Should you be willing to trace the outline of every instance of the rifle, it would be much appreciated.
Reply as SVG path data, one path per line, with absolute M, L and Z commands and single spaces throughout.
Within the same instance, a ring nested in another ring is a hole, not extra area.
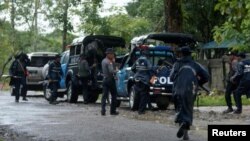
M 7 78 L 11 78 L 12 77 L 17 79 L 21 79 L 23 77 L 9 75 L 1 75 L 1 78 L 4 78 L 2 87 L 1 87 L 0 91 L 2 91 L 2 90 L 7 79 Z
M 210 96 L 210 92 L 209 88 L 206 87 L 202 85 L 201 87 L 200 85 L 198 91 L 200 90 L 204 90 L 208 96 L 209 94 Z M 202 93 L 198 92 L 196 101 L 196 105 L 198 109 L 199 107 L 199 97 L 201 94 Z
M 48 84 L 54 82 L 58 82 L 58 80 L 42 80 L 44 81 L 39 81 L 38 84 Z

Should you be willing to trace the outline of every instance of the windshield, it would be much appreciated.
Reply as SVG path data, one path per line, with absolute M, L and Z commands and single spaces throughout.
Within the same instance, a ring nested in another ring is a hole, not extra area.
M 42 56 L 33 56 L 35 57 L 31 57 L 31 62 L 29 66 L 36 67 L 42 67 L 49 61 L 54 59 L 56 57 L 52 56 L 43 57 L 45 56 L 41 57 Z
M 157 66 L 159 64 L 160 60 L 164 62 L 166 62 L 172 64 L 173 64 L 175 60 L 174 61 L 174 57 L 173 52 L 164 50 L 159 51 L 155 50 L 152 51 L 152 50 L 148 53 L 150 53 L 148 57 L 149 61 L 151 62 L 153 66 Z M 141 56 L 140 51 L 136 51 L 135 54 L 136 54 L 136 58 L 139 58 Z

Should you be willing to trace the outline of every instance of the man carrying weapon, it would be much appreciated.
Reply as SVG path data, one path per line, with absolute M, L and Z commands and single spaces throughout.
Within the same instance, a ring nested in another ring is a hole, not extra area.
M 26 68 L 27 64 L 29 61 L 29 60 L 26 54 L 22 53 L 21 53 L 17 55 L 16 54 L 15 59 L 12 63 L 9 70 L 9 75 L 11 76 L 10 85 L 11 86 L 13 86 L 13 93 L 15 96 L 15 102 L 19 103 L 19 98 L 22 94 L 24 102 L 25 101 L 27 101 L 26 96 L 27 89 L 26 82 L 26 77 L 28 74 L 28 72 Z
M 200 65 L 196 62 L 192 60 L 191 53 L 191 49 L 187 46 L 180 48 L 179 53 L 181 57 L 174 65 L 170 75 L 170 78 L 173 82 L 173 94 L 176 106 L 176 110 L 177 112 L 175 122 L 179 123 L 180 127 L 177 133 L 177 137 L 179 138 L 183 137 L 183 140 L 189 140 L 188 132 L 189 131 L 193 121 L 193 108 L 195 99 L 197 94 L 198 86 L 201 86 L 207 82 L 208 82 L 209 76 L 208 72 Z

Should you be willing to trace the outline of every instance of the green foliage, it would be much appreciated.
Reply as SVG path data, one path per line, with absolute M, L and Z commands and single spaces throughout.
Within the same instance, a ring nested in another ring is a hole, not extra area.
M 212 40 L 213 38 L 212 30 L 214 26 L 218 25 L 224 22 L 224 20 L 225 20 L 223 16 L 221 16 L 220 12 L 216 11 L 214 11 L 214 8 L 217 3 L 218 0 L 182 0 L 183 14 L 184 19 L 183 24 L 184 28 L 183 26 L 185 32 L 190 33 L 202 39 L 202 41 L 207 42 Z
M 238 44 L 233 48 L 240 50 L 250 51 L 250 45 L 249 47 L 250 39 L 250 0 L 233 0 L 229 1 L 219 0 L 219 3 L 215 6 L 215 10 L 220 11 L 222 15 L 224 15 L 227 19 L 224 24 L 215 27 L 213 31 L 214 31 L 214 39 L 218 42 L 220 42 L 224 40 L 236 40 Z
M 110 34 L 113 35 L 119 36 L 123 37 L 128 43 L 134 36 L 136 36 L 150 32 L 152 30 L 148 27 L 150 27 L 150 23 L 144 18 L 138 18 L 140 17 L 134 18 L 129 16 L 125 14 L 118 14 L 120 15 L 116 15 L 108 17 L 108 20 L 110 28 Z
M 150 25 L 148 25 L 151 32 L 156 31 L 163 31 L 164 29 L 164 1 L 162 0 L 153 0 L 155 1 L 147 0 L 136 0 L 127 4 L 126 9 L 129 15 L 135 18 L 140 17 L 146 19 Z
M 9 34 L 10 36 L 10 28 L 11 30 L 10 24 L 4 21 L 0 20 L 0 74 L 2 69 L 2 68 L 6 60 L 9 56 L 9 55 L 13 54 L 14 50 L 11 48 Z
M 199 102 L 199 106 L 226 106 L 225 97 L 224 95 L 213 95 L 209 96 L 205 95 L 202 95 L 198 97 L 199 99 L 198 98 Z M 243 95 L 242 97 L 242 101 L 243 105 L 250 105 L 250 99 L 247 99 L 246 96 Z M 195 105 L 196 107 L 197 100 L 196 98 Z M 232 100 L 233 104 L 234 106 L 235 104 L 234 100 L 233 102 Z M 232 98 L 233 100 L 233 97 Z

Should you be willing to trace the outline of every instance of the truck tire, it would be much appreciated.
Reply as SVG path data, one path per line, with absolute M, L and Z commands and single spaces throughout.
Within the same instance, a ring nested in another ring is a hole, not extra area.
M 133 85 L 129 91 L 129 103 L 130 109 L 134 111 L 137 110 L 138 110 L 139 106 L 139 97 L 135 94 L 135 90 Z
M 121 103 L 120 99 L 119 101 L 118 99 L 116 102 L 116 107 L 120 107 Z
M 45 83 L 43 86 L 44 98 L 48 101 L 50 101 L 52 94 L 48 84 L 49 83 Z
M 166 110 L 169 105 L 170 102 L 170 98 L 167 96 L 158 96 L 156 99 L 156 103 L 158 108 L 161 110 Z
M 89 103 L 94 103 L 98 100 L 99 96 L 99 92 L 98 91 L 94 91 L 90 93 Z
M 69 81 L 68 85 L 67 86 L 67 101 L 70 103 L 77 103 L 78 97 L 77 91 L 76 90 L 73 85 L 72 81 Z

